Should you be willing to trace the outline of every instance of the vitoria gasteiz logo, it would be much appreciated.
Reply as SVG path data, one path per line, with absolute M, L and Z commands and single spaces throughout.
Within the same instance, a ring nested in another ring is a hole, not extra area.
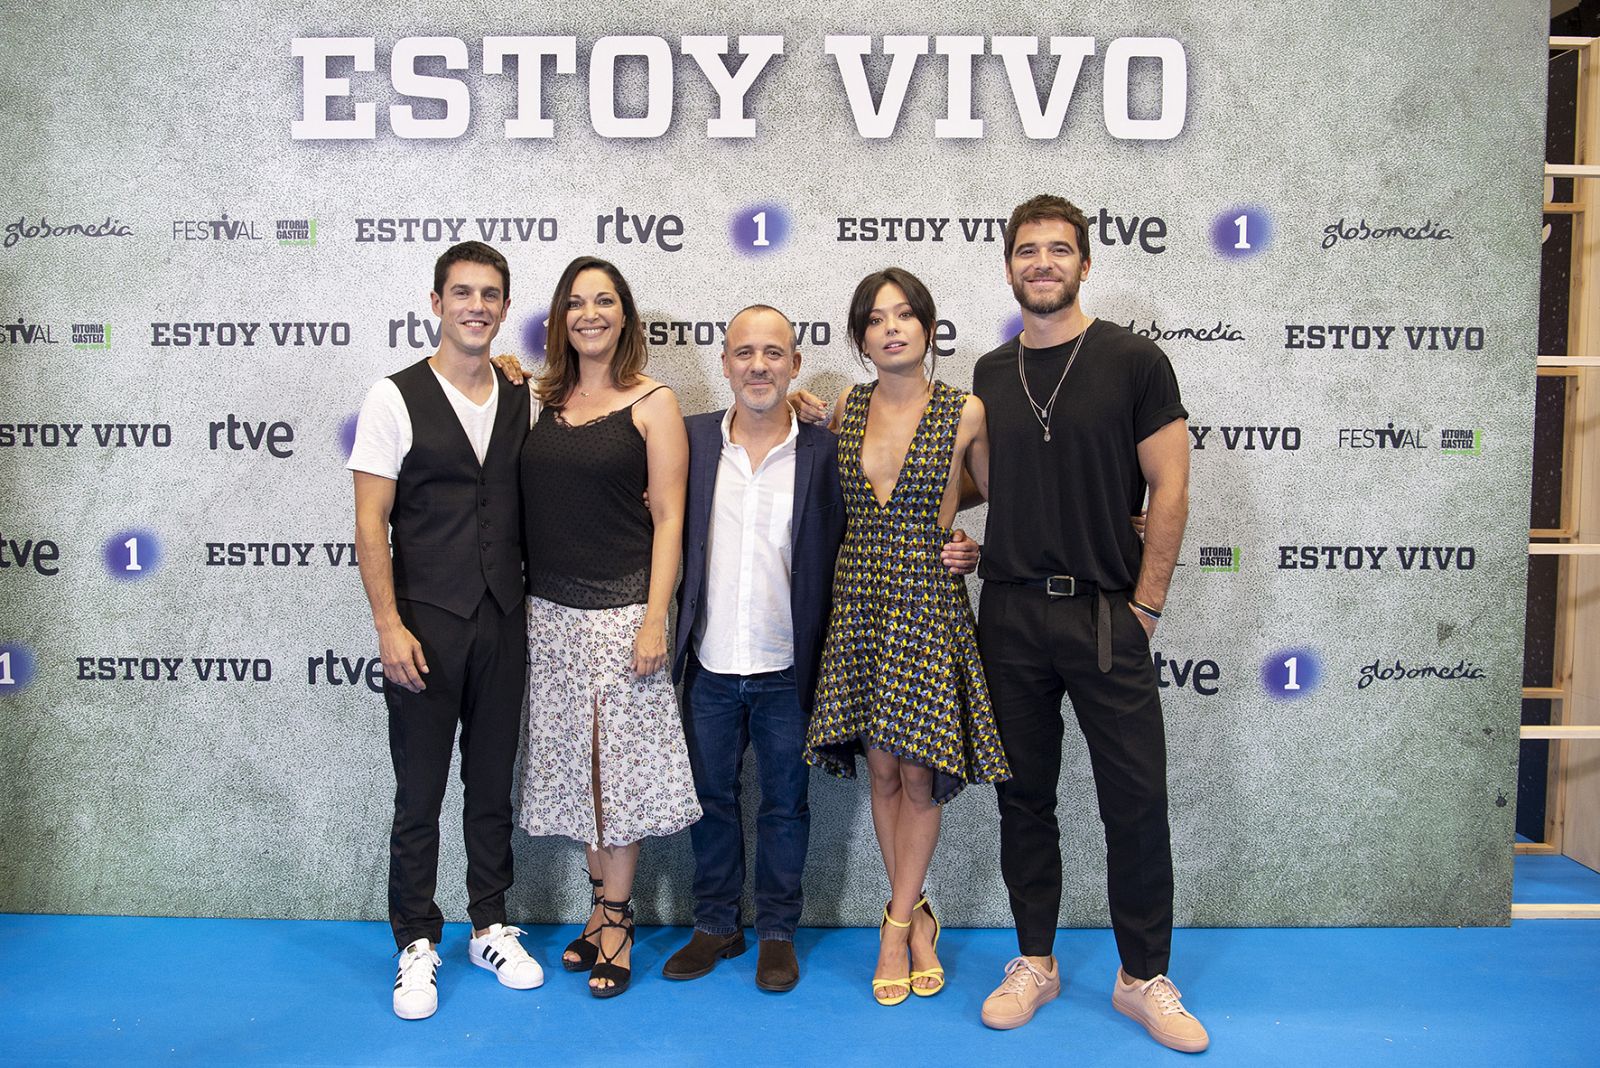
M 278 245 L 286 247 L 308 247 L 317 245 L 317 220 L 309 218 L 292 218 L 275 220 L 275 234 Z
M 1239 546 L 1202 546 L 1199 550 L 1199 570 L 1204 573 L 1236 573 L 1240 570 L 1241 552 Z
M 71 327 L 71 343 L 75 348 L 89 350 L 105 350 L 111 347 L 112 328 L 110 323 L 73 323 Z

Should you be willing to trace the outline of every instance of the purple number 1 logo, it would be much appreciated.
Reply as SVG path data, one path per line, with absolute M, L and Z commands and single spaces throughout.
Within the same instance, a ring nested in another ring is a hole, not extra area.
M 749 206 L 734 215 L 730 221 L 730 240 L 735 247 L 745 254 L 757 256 L 771 253 L 786 243 L 791 231 L 791 222 L 788 212 L 780 205 L 772 203 Z
M 104 546 L 104 562 L 110 576 L 120 581 L 135 581 L 147 577 L 159 568 L 162 557 L 161 543 L 153 532 L 142 530 L 125 530 L 109 537 Z
M 1271 220 L 1262 208 L 1251 206 L 1229 208 L 1215 219 L 1212 229 L 1212 242 L 1217 251 L 1227 258 L 1240 258 L 1252 256 L 1264 250 L 1270 242 L 1272 234 Z

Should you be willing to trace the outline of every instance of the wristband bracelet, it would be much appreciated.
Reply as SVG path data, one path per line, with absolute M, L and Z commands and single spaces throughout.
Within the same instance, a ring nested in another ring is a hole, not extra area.
M 1144 614 L 1154 620 L 1160 620 L 1162 616 L 1161 612 L 1137 600 L 1131 600 L 1130 605 L 1136 610 Z

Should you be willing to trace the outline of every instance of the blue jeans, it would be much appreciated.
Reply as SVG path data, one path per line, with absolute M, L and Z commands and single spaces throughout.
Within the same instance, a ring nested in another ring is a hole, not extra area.
M 691 653 L 685 677 L 684 725 L 693 778 L 704 814 L 689 830 L 695 859 L 695 929 L 716 935 L 731 935 L 742 928 L 740 905 L 745 874 L 744 841 L 740 803 L 740 779 L 745 747 L 754 745 L 762 798 L 758 812 L 755 887 L 756 930 L 760 939 L 792 940 L 802 909 L 802 876 L 809 838 L 808 767 L 803 754 L 808 718 L 801 709 L 792 669 L 748 676 L 724 675 L 705 670 Z

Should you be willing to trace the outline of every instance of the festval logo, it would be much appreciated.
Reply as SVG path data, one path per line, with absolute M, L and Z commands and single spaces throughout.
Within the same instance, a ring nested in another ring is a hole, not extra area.
M 1308 648 L 1291 648 L 1274 653 L 1264 661 L 1261 671 L 1262 686 L 1268 694 L 1278 700 L 1295 700 L 1308 694 L 1317 688 L 1321 680 L 1321 663 L 1315 652 Z
M 35 660 L 32 653 L 27 647 L 15 642 L 2 642 L 0 646 L 0 699 L 24 691 L 31 683 L 35 674 Z
M 119 581 L 137 581 L 148 577 L 159 569 L 163 555 L 160 540 L 155 534 L 147 530 L 130 529 L 113 534 L 106 541 L 103 548 L 104 563 L 110 576 Z
M 1214 247 L 1222 255 L 1229 258 L 1241 258 L 1253 256 L 1266 249 L 1271 241 L 1273 230 L 1269 216 L 1262 208 L 1255 206 L 1241 206 L 1229 209 L 1218 216 L 1213 223 L 1211 235 Z
M 775 252 L 785 244 L 791 232 L 791 222 L 789 214 L 783 206 L 775 203 L 764 203 L 745 208 L 731 218 L 729 228 L 730 239 L 735 248 L 746 255 L 759 256 Z

